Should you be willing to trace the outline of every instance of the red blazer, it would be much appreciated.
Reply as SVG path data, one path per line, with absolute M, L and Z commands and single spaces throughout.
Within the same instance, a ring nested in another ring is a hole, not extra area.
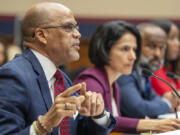
M 166 93 L 169 92 L 173 91 L 172 90 L 169 86 L 160 80 L 155 78 L 151 77 L 151 84 L 156 93 L 161 96 Z M 162 67 L 156 72 L 154 74 L 170 83 L 175 89 L 176 87 L 176 90 L 180 90 L 180 80 L 170 78 L 165 74 L 167 73 L 164 67 L 164 66 Z

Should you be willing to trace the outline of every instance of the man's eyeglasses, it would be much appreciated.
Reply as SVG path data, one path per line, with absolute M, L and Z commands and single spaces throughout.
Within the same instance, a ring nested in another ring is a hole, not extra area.
M 70 24 L 65 24 L 67 25 L 53 26 L 39 27 L 42 29 L 46 29 L 57 28 L 61 28 L 65 30 L 65 31 L 69 33 L 74 32 L 75 29 L 79 31 L 79 26 L 78 25 Z M 33 33 L 32 37 L 33 36 L 34 38 L 35 35 L 34 34 L 36 33 Z

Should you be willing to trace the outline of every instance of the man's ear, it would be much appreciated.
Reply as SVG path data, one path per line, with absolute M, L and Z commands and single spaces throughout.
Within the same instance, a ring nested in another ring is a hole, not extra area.
M 36 39 L 37 40 L 42 43 L 45 44 L 47 44 L 47 34 L 48 34 L 46 30 L 40 28 L 36 28 L 34 33 L 35 35 L 34 39 L 35 37 Z

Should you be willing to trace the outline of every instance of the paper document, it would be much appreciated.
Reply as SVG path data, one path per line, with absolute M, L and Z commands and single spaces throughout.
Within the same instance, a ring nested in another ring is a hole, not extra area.
M 168 118 L 176 118 L 176 114 L 174 113 L 170 113 L 166 114 L 160 115 L 158 117 L 159 119 Z M 180 112 L 177 112 L 178 118 L 180 118 Z M 179 135 L 180 135 L 180 134 L 179 133 Z
M 163 133 L 157 134 L 154 135 L 180 135 L 180 130 L 174 130 L 176 131 L 171 131 Z

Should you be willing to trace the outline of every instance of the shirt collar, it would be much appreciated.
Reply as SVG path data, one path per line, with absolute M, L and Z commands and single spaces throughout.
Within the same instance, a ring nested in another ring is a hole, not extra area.
M 39 61 L 42 67 L 48 82 L 50 81 L 50 80 L 54 75 L 57 69 L 54 63 L 49 59 L 35 50 L 31 49 L 31 50 L 37 58 Z
M 136 68 L 138 73 L 140 76 L 143 76 L 142 71 L 142 67 L 139 65 L 138 64 Z

